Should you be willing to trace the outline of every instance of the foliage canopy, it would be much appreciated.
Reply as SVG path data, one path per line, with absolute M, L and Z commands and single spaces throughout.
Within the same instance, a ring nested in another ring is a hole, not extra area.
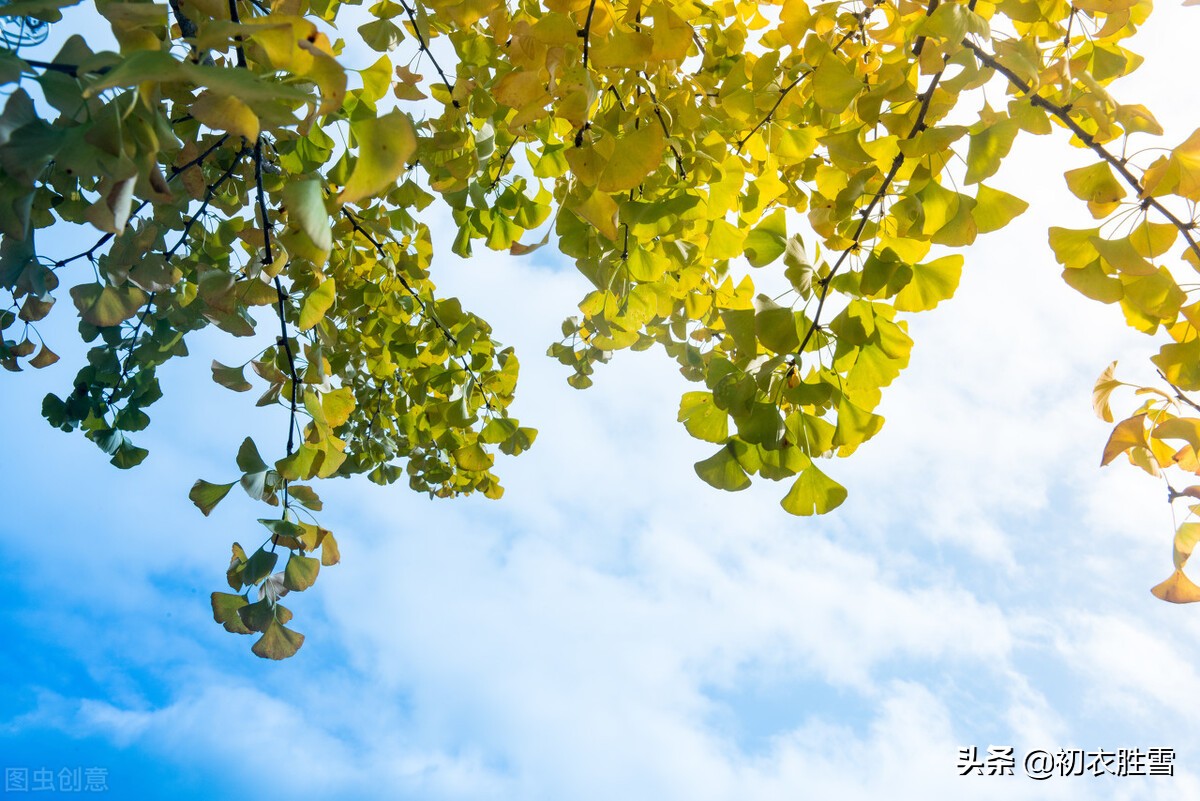
M 283 407 L 287 434 L 265 451 L 247 438 L 227 482 L 197 481 L 189 497 L 205 515 L 236 485 L 278 511 L 263 519 L 263 544 L 249 551 L 234 543 L 226 592 L 212 594 L 214 618 L 232 633 L 258 633 L 254 653 L 278 660 L 302 645 L 279 598 L 308 588 L 338 557 L 337 540 L 310 515 L 322 507 L 310 480 L 358 474 L 440 496 L 501 494 L 493 453 L 521 454 L 537 433 L 509 416 L 519 364 L 483 320 L 435 291 L 430 219 L 451 215 L 460 257 L 480 248 L 523 254 L 553 243 L 594 285 L 549 350 L 579 389 L 615 350 L 662 347 L 698 387 L 682 397 L 678 416 L 691 435 L 716 447 L 695 472 L 715 488 L 740 491 L 756 476 L 790 483 L 781 505 L 795 515 L 824 514 L 844 501 L 847 491 L 825 472 L 825 457 L 849 455 L 881 429 L 880 395 L 907 364 L 912 345 L 904 315 L 931 309 L 954 294 L 964 265 L 960 250 L 1024 212 L 1026 202 L 989 184 L 1019 134 L 1056 135 L 1096 157 L 1064 178 L 1098 223 L 1088 230 L 1050 228 L 1049 244 L 1068 284 L 1092 300 L 1119 306 L 1129 326 L 1166 339 L 1154 360 L 1163 386 L 1136 388 L 1144 403 L 1115 427 L 1102 461 L 1122 455 L 1151 474 L 1200 471 L 1200 408 L 1186 393 L 1200 389 L 1200 305 L 1181 276 L 1200 268 L 1194 211 L 1200 196 L 1200 130 L 1176 147 L 1127 158 L 1127 139 L 1163 133 L 1148 108 L 1118 101 L 1107 87 L 1142 63 L 1124 44 L 1150 12 L 1150 0 L 849 0 L 842 2 L 711 0 L 380 0 L 365 10 L 343 0 L 96 0 L 119 50 L 100 52 L 74 34 L 46 61 L 16 36 L 0 52 L 0 79 L 8 94 L 0 125 L 0 283 L 12 303 L 0 314 L 5 368 L 46 367 L 58 359 L 37 330 L 67 286 L 89 357 L 64 396 L 48 395 L 41 412 L 55 428 L 82 431 L 125 469 L 147 456 L 131 437 L 150 423 L 146 409 L 161 396 L 155 368 L 187 351 L 187 335 L 211 325 L 238 338 L 278 331 L 240 365 L 211 364 L 212 380 L 237 393 L 266 385 L 256 403 Z M 0 9 L 7 30 L 94 21 L 71 0 L 13 0 Z M 1200 535 L 1200 523 L 1186 521 L 1175 534 L 1175 572 L 1153 592 L 1170 602 L 1200 599 L 1182 569 Z M 60 223 L 89 224 L 103 234 L 85 253 L 62 254 L 37 233 Z M 786 280 L 786 292 L 768 297 L 739 266 L 741 259 Z M 1096 383 L 1095 410 L 1110 423 L 1115 364 Z M 1200 500 L 1200 486 L 1168 487 L 1171 499 Z

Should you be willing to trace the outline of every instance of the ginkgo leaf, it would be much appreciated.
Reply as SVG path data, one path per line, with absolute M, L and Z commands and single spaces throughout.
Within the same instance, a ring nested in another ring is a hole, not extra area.
M 322 566 L 329 566 L 336 565 L 340 560 L 340 552 L 337 541 L 333 535 L 327 532 L 321 541 L 321 555 L 320 559 Z
M 237 482 L 231 482 L 224 484 L 215 484 L 202 480 L 197 480 L 190 491 L 188 497 L 205 516 L 209 515 L 212 510 L 228 493 Z
M 224 365 L 214 359 L 211 364 L 211 370 L 214 381 L 227 388 L 237 392 L 249 391 L 253 386 L 245 379 L 244 366 L 234 367 Z
M 1119 201 L 1127 195 L 1126 187 L 1117 180 L 1108 164 L 1102 161 L 1087 167 L 1066 171 L 1065 176 L 1068 187 L 1075 196 L 1086 201 L 1095 218 L 1104 218 L 1119 205 Z
M 1171 151 L 1168 157 L 1159 159 L 1146 170 L 1142 182 L 1147 196 L 1160 196 L 1171 192 L 1193 201 L 1200 201 L 1200 129 L 1197 129 L 1182 143 Z
M 289 558 L 284 573 L 284 586 L 290 591 L 302 591 L 308 589 L 315 581 L 319 573 L 320 563 L 318 559 L 301 555 L 294 552 Z
M 1109 423 L 1113 422 L 1113 417 L 1110 405 L 1110 398 L 1113 391 L 1123 383 L 1115 379 L 1115 371 L 1118 361 L 1113 361 L 1102 373 L 1095 382 L 1093 389 L 1092 400 L 1094 412 L 1102 420 Z
M 416 150 L 417 144 L 416 134 L 411 120 L 404 112 L 396 110 L 379 117 L 367 117 L 351 124 L 351 131 L 358 144 L 358 158 L 347 182 L 338 198 L 338 204 L 357 203 L 378 193 L 393 184 L 404 170 L 407 161 Z
M 1157 268 L 1142 257 L 1133 246 L 1128 238 L 1123 238 L 1111 240 L 1094 237 L 1092 243 L 1106 265 L 1118 271 L 1128 275 L 1141 276 L 1152 275 L 1157 272 Z
M 308 179 L 289 183 L 282 189 L 282 197 L 290 219 L 296 222 L 315 247 L 324 252 L 332 248 L 332 234 L 328 212 L 325 206 L 322 182 L 318 179 Z
M 1200 586 L 1195 585 L 1181 570 L 1176 569 L 1169 578 L 1152 588 L 1151 593 L 1161 600 L 1178 604 L 1188 603 L 1200 601 Z
M 239 614 L 239 610 L 247 606 L 248 601 L 245 595 L 218 592 L 212 592 L 211 597 L 211 604 L 214 620 L 218 623 L 222 624 L 226 631 L 239 634 L 251 634 L 251 630 L 243 623 Z
M 618 208 L 616 203 L 608 193 L 596 190 L 589 193 L 583 198 L 573 198 L 567 206 L 584 220 L 596 227 L 598 231 L 611 241 L 615 241 L 617 237 L 617 220 Z
M 242 573 L 242 578 L 246 584 L 255 584 L 268 576 L 274 568 L 278 558 L 278 554 L 260 547 L 257 551 L 248 558 Z
M 321 283 L 307 295 L 302 305 L 298 321 L 299 330 L 308 330 L 319 323 L 334 304 L 336 296 L 336 285 L 334 280 L 331 276 Z
M 1180 525 L 1174 538 L 1173 555 L 1174 564 L 1177 570 L 1182 570 L 1192 553 L 1197 543 L 1200 539 L 1200 523 L 1194 522 L 1188 522 Z
M 252 140 L 257 137 L 260 129 L 259 118 L 250 107 L 235 95 L 224 95 L 207 89 L 191 104 L 191 113 L 199 121 L 213 130 L 226 132 Z
M 715 488 L 730 491 L 740 491 L 751 485 L 745 471 L 734 457 L 727 445 L 711 457 L 695 464 L 695 472 L 704 481 Z
M 971 212 L 979 233 L 986 233 L 1001 230 L 1028 208 L 1028 203 L 1008 193 L 980 184 L 976 196 L 976 206 Z
M 1159 351 L 1151 360 L 1159 369 L 1168 381 L 1183 390 L 1188 391 L 1200 390 L 1200 339 L 1192 339 L 1182 343 L 1169 343 L 1162 346 Z
M 818 65 L 811 78 L 814 99 L 819 106 L 827 111 L 838 112 L 844 111 L 864 87 L 862 82 L 846 64 L 834 54 L 830 54 Z
M 912 278 L 907 285 L 898 292 L 895 298 L 895 309 L 902 311 L 915 312 L 928 310 L 935 307 L 942 301 L 952 297 L 961 278 L 963 257 L 957 253 L 936 259 L 930 263 L 913 265 L 912 270 Z
M 279 622 L 272 621 L 258 641 L 252 646 L 252 652 L 261 657 L 275 660 L 279 660 L 291 657 L 299 650 L 305 639 L 303 634 L 287 628 Z
M 815 514 L 824 514 L 840 506 L 848 496 L 846 489 L 821 471 L 815 464 L 810 464 L 796 479 L 787 495 L 782 499 L 781 504 L 784 509 L 793 515 L 804 516 Z
M 1003 158 L 1008 155 L 1019 129 L 1017 122 L 1009 117 L 1004 118 L 983 126 L 981 130 L 970 135 L 968 151 L 966 159 L 968 168 L 964 180 L 968 184 L 977 183 L 992 176 L 999 168 Z
M 1119 455 L 1133 448 L 1147 448 L 1145 428 L 1146 413 L 1135 415 L 1122 421 L 1115 426 L 1106 444 L 1102 455 L 1101 466 L 1107 465 Z
M 753 267 L 762 267 L 774 261 L 784 254 L 787 248 L 787 239 L 786 216 L 781 208 L 771 214 L 750 232 L 743 241 L 746 258 Z
M 613 156 L 607 163 L 597 186 L 598 190 L 608 192 L 621 192 L 633 189 L 643 182 L 648 175 L 661 165 L 666 143 L 660 127 L 655 125 L 646 125 L 637 129 L 631 134 L 617 140 Z
M 690 434 L 698 439 L 714 443 L 724 443 L 728 437 L 728 416 L 726 412 L 715 405 L 712 394 L 708 392 L 687 392 L 682 396 L 677 420 L 683 423 Z
M 1163 422 L 1154 427 L 1152 433 L 1153 437 L 1160 439 L 1174 439 L 1186 441 L 1196 453 L 1200 453 L 1200 419 L 1192 418 L 1175 418 Z
M 140 289 L 127 285 L 117 287 L 94 283 L 76 286 L 71 289 L 71 296 L 83 320 L 96 326 L 109 327 L 118 325 L 122 322 L 135 316 L 140 308 L 146 304 L 148 295 Z
M 58 362 L 60 358 L 56 353 L 43 343 L 39 351 L 28 363 L 32 367 L 39 369 L 47 367 Z

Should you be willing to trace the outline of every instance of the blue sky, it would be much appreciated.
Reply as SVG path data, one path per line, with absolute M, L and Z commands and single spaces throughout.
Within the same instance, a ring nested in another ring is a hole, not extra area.
M 1170 572 L 1170 521 L 1159 484 L 1127 466 L 1097 467 L 1108 427 L 1090 415 L 1091 381 L 1115 357 L 1137 374 L 1156 345 L 1120 327 L 1119 311 L 1088 302 L 1063 285 L 1045 242 L 1045 225 L 1085 221 L 1056 174 L 1086 161 L 1057 135 L 1022 144 L 998 184 L 1034 203 L 1013 229 L 984 238 L 972 252 L 956 299 L 910 322 L 917 344 L 910 367 L 884 396 L 885 430 L 852 458 L 828 466 L 851 496 L 838 512 L 817 520 L 791 518 L 777 506 L 785 488 L 765 481 L 740 494 L 718 494 L 695 478 L 690 464 L 709 453 L 674 421 L 685 382 L 662 354 L 621 354 L 585 393 L 567 388 L 562 368 L 541 354 L 584 291 L 584 280 L 554 259 L 442 258 L 437 283 L 486 318 L 523 359 L 517 414 L 541 432 L 531 452 L 499 464 L 508 491 L 503 500 L 438 501 L 361 481 L 327 483 L 322 523 L 338 533 L 344 560 L 292 605 L 308 641 L 294 660 L 264 662 L 210 620 L 207 594 L 221 588 L 230 540 L 254 537 L 256 508 L 233 494 L 206 520 L 185 499 L 193 480 L 229 476 L 238 443 L 249 433 L 266 443 L 285 425 L 278 410 L 260 410 L 207 380 L 209 359 L 238 363 L 249 356 L 245 343 L 204 333 L 191 343 L 192 355 L 161 370 L 166 397 L 151 409 L 150 458 L 136 471 L 117 472 L 90 442 L 51 430 L 38 416 L 41 396 L 67 387 L 82 356 L 63 307 L 53 345 L 64 360 L 48 370 L 5 376 L 0 408 L 15 425 L 5 432 L 0 617 L 0 766 L 7 768 L 105 767 L 113 798 L 206 798 L 271 789 L 297 798 L 528 800 L 673 799 L 1099 799 L 1200 797 L 1199 742 L 1187 708 L 1200 686 L 1200 619 L 1194 609 L 1160 604 L 1146 591 Z M 958 778 L 957 747 L 1100 749 L 1170 747 L 1177 751 L 1175 778 Z M 1152 59 L 1119 95 L 1148 103 L 1178 143 L 1194 128 L 1193 112 L 1162 87 L 1198 11 L 1166 7 L 1133 47 Z

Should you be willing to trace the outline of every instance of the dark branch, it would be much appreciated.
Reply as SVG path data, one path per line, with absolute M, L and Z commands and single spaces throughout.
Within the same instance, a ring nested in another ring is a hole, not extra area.
M 643 78 L 647 80 L 647 91 L 653 104 L 653 110 L 656 117 L 665 136 L 668 140 L 668 146 L 673 154 L 675 159 L 677 170 L 680 178 L 686 180 L 687 175 L 680 152 L 673 143 L 670 143 L 670 132 L 660 109 L 658 100 L 645 75 L 645 73 L 641 73 Z
M 1031 104 L 1042 108 L 1060 120 L 1077 138 L 1109 164 L 1136 193 L 1145 207 L 1153 208 L 1166 218 L 1183 236 L 1191 251 L 1200 259 L 1200 244 L 1192 235 L 1192 225 L 1180 219 L 1156 198 L 1145 195 L 1145 190 L 1140 181 L 1129 169 L 1125 162 L 1111 153 L 1069 115 L 1069 108 L 1054 103 L 1037 94 L 1030 85 L 991 55 L 969 40 L 964 40 L 962 45 L 974 53 L 981 63 L 1004 76 L 1010 83 L 1028 97 Z
M 874 194 L 866 207 L 860 212 L 861 217 L 852 239 L 852 244 L 841 252 L 828 275 L 820 280 L 821 289 L 815 314 L 796 352 L 801 355 L 807 345 L 820 326 L 820 320 L 832 280 L 840 270 L 850 254 L 859 248 L 862 235 L 873 211 L 886 195 L 904 160 L 902 151 L 894 157 L 891 166 L 880 187 Z M 911 139 L 926 128 L 925 119 L 933 96 L 944 72 L 944 65 L 933 77 L 927 88 L 919 95 L 920 105 L 915 121 L 906 139 Z
M 412 286 L 400 272 L 396 271 L 394 275 L 403 287 L 416 301 L 426 319 L 433 323 L 449 343 L 457 345 L 457 339 L 453 334 L 429 307 L 425 300 Z M 354 231 L 362 235 L 376 250 L 379 255 L 386 259 L 388 255 L 382 244 L 367 230 L 361 225 L 361 221 L 343 206 L 342 213 L 350 223 Z M 490 411 L 494 408 L 482 381 L 470 365 L 464 356 L 460 355 L 457 358 L 463 368 L 472 378 L 482 394 L 486 408 Z
M 72 77 L 79 77 L 79 67 L 76 65 L 54 63 L 30 59 L 22 59 L 26 64 L 32 68 L 64 73 Z
M 738 141 L 735 153 L 740 153 L 746 143 L 754 134 L 772 119 L 772 117 L 788 94 L 800 83 L 802 79 L 813 73 L 812 68 L 803 72 L 789 84 L 781 90 L 780 95 L 772 107 L 768 112 L 742 139 Z
M 172 168 L 167 178 L 168 183 L 190 168 L 199 165 L 228 139 L 228 135 L 223 135 L 211 146 L 195 158 L 183 165 Z M 81 258 L 87 258 L 90 262 L 94 257 L 95 251 L 112 239 L 115 235 L 107 232 L 94 244 L 88 250 L 68 258 L 56 261 L 54 265 L 56 269 Z M 131 219 L 136 218 L 139 213 L 151 202 L 143 199 L 130 215 Z
M 585 70 L 588 66 L 590 42 L 590 33 L 596 4 L 596 0 L 590 0 L 584 26 L 576 35 L 583 39 L 582 54 L 582 63 Z
M 283 348 L 288 364 L 291 385 L 290 400 L 290 410 L 286 448 L 286 453 L 289 457 L 293 452 L 295 444 L 296 418 L 298 407 L 298 386 L 300 382 L 296 364 L 295 355 L 292 350 L 286 320 L 286 307 L 287 295 L 277 274 L 273 279 L 277 295 L 277 314 L 280 324 L 280 336 L 277 343 Z M 263 155 L 262 150 L 262 135 L 256 138 L 253 154 L 257 208 L 264 237 L 263 267 L 272 264 L 274 260 L 271 236 L 271 225 L 262 176 Z M 288 507 L 287 479 L 285 479 L 283 504 L 285 513 Z
M 414 11 L 404 0 L 399 0 L 400 4 L 410 21 L 420 49 L 431 61 L 449 94 L 454 108 L 461 108 L 460 102 L 453 97 L 454 86 L 448 79 L 446 74 L 433 54 L 419 27 Z

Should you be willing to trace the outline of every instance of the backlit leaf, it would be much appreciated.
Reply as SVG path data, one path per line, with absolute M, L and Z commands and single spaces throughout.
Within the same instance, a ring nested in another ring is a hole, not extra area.
M 357 203 L 389 187 L 402 173 L 408 160 L 416 150 L 417 142 L 411 119 L 404 112 L 396 110 L 379 117 L 368 117 L 350 125 L 351 131 L 358 144 L 358 157 L 353 170 L 338 199 L 339 204 Z

